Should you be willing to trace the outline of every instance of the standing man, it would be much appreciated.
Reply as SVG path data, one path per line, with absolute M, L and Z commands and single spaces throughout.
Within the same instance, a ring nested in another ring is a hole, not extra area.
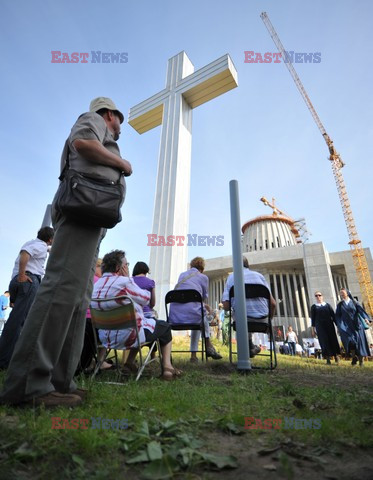
M 6 311 L 9 307 L 9 291 L 5 291 L 3 295 L 0 296 L 0 333 L 2 332 L 6 319 Z
M 34 300 L 42 278 L 45 272 L 44 267 L 48 252 L 48 248 L 52 245 L 54 234 L 53 228 L 49 227 L 43 227 L 38 232 L 36 239 L 28 241 L 22 246 L 19 254 L 16 260 L 12 274 L 12 279 L 9 285 L 10 297 L 10 301 L 13 306 L 12 311 L 4 327 L 0 340 L 0 368 L 6 369 L 8 366 L 28 313 Z
M 53 248 L 49 258 L 45 276 L 28 316 L 21 336 L 17 345 L 9 367 L 3 390 L 0 398 L 3 403 L 14 404 L 28 403 L 37 405 L 54 406 L 58 405 L 72 407 L 80 404 L 86 392 L 76 387 L 73 378 L 81 354 L 84 337 L 86 311 L 90 301 L 93 284 L 93 279 L 100 241 L 105 234 L 106 230 L 70 220 L 57 211 L 53 201 L 52 210 L 52 220 L 56 231 Z M 119 148 L 116 142 L 120 134 L 120 126 L 124 118 L 111 99 L 99 96 L 90 103 L 90 112 L 82 114 L 76 121 L 65 144 L 61 160 L 61 171 L 65 165 L 67 160 L 71 168 L 91 176 L 97 176 L 113 181 L 120 179 L 125 187 L 124 176 L 132 175 L 132 167 L 128 161 L 121 158 Z
M 267 299 L 263 298 L 255 298 L 251 299 L 246 299 L 246 314 L 249 320 L 257 321 L 262 318 L 268 317 L 268 306 Z M 265 286 L 270 290 L 269 286 L 264 276 L 258 272 L 249 269 L 249 264 L 247 258 L 243 256 L 243 266 L 244 284 L 261 284 Z M 233 273 L 228 276 L 222 297 L 223 306 L 226 311 L 229 310 L 229 293 L 230 289 L 234 284 L 234 275 Z M 249 332 L 249 352 L 251 358 L 261 352 L 261 348 L 252 343 L 252 334 Z M 271 294 L 271 304 L 272 306 L 271 319 L 275 312 L 276 302 Z M 234 310 L 234 297 L 232 300 L 232 306 Z

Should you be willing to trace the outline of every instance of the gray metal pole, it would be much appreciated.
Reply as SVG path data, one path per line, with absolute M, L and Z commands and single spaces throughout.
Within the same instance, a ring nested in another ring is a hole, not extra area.
M 41 227 L 51 226 L 52 221 L 51 218 L 51 204 L 48 204 L 46 208 L 46 209 Z
M 243 263 L 241 239 L 240 214 L 238 183 L 236 179 L 229 182 L 230 190 L 230 201 L 231 221 L 232 243 L 233 264 L 234 278 L 235 306 L 236 335 L 237 339 L 237 355 L 238 359 L 237 366 L 237 370 L 251 370 L 251 364 L 249 355 L 248 332 L 247 326 L 246 305 L 243 270 Z

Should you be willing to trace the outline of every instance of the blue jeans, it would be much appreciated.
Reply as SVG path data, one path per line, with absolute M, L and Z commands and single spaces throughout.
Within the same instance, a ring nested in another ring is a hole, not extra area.
M 91 227 L 78 222 L 74 222 L 56 214 L 55 210 L 52 206 L 52 219 L 56 232 L 46 268 L 46 272 L 38 292 L 29 313 L 9 366 L 0 399 L 4 403 L 17 404 L 48 393 L 55 390 L 64 393 L 75 390 L 76 386 L 73 379 L 83 348 L 87 309 L 90 301 L 99 243 L 105 231 L 98 227 Z
M 40 283 L 40 276 L 27 272 L 27 275 L 31 278 L 32 283 L 27 281 L 22 283 L 18 282 L 18 276 L 15 276 L 11 281 L 9 286 L 10 300 L 14 305 L 9 317 L 4 326 L 0 340 L 0 368 L 7 368 L 13 353 L 17 341 L 19 337 L 27 316 L 38 290 Z
M 296 352 L 296 343 L 294 342 L 288 342 L 289 349 L 290 353 L 291 356 L 295 356 Z

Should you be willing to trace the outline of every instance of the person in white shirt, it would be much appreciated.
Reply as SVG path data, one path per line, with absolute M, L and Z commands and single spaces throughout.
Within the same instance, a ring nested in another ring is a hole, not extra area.
M 246 312 L 247 318 L 255 321 L 259 321 L 264 318 L 268 317 L 268 301 L 264 298 L 261 297 L 257 298 L 246 299 Z M 250 270 L 248 261 L 246 257 L 243 257 L 243 264 L 244 284 L 260 284 L 266 286 L 270 291 L 270 288 L 264 276 L 258 272 Z M 234 273 L 232 273 L 228 276 L 222 296 L 223 307 L 227 312 L 229 309 L 229 292 L 231 287 L 234 286 Z M 251 332 L 249 335 L 249 354 L 251 358 L 261 352 L 261 348 L 258 346 L 253 344 Z M 271 305 L 271 319 L 274 315 L 276 306 L 276 301 L 271 295 L 270 299 Z M 235 302 L 233 297 L 232 302 L 233 318 L 234 316 L 234 312 Z
M 0 368 L 5 369 L 8 367 L 11 358 L 17 341 L 39 287 L 41 279 L 45 272 L 44 267 L 48 252 L 48 248 L 52 245 L 54 234 L 53 228 L 49 227 L 43 227 L 38 231 L 37 238 L 27 242 L 22 247 L 13 267 L 12 279 L 9 286 L 10 298 L 10 303 L 13 307 L 12 311 L 4 327 L 0 340 Z
M 296 352 L 296 345 L 298 342 L 297 336 L 295 332 L 293 330 L 291 326 L 288 327 L 288 333 L 287 331 L 286 337 L 289 347 L 290 354 L 291 356 L 295 356 Z

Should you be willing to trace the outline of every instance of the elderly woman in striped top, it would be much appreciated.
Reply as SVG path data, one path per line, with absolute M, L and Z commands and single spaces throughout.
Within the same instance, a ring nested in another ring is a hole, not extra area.
M 139 331 L 140 343 L 147 342 L 152 342 L 157 339 L 159 340 L 162 352 L 162 380 L 173 380 L 182 373 L 171 365 L 171 355 L 172 337 L 170 325 L 167 322 L 144 317 L 142 306 L 149 303 L 151 297 L 151 293 L 138 287 L 129 275 L 128 264 L 124 251 L 118 250 L 114 250 L 104 256 L 101 268 L 102 270 L 102 277 L 94 284 L 93 298 L 109 298 L 127 295 L 133 300 L 135 308 Z M 127 329 L 123 330 L 99 330 L 99 336 L 101 341 L 107 348 L 126 349 L 131 349 L 126 364 L 131 371 L 136 368 L 134 362 L 138 351 L 139 345 L 137 344 L 136 333 L 134 329 Z M 103 307 L 109 310 L 118 307 L 118 300 L 113 300 L 101 304 L 101 308 Z M 98 307 L 97 302 L 92 301 L 91 305 L 94 309 Z

